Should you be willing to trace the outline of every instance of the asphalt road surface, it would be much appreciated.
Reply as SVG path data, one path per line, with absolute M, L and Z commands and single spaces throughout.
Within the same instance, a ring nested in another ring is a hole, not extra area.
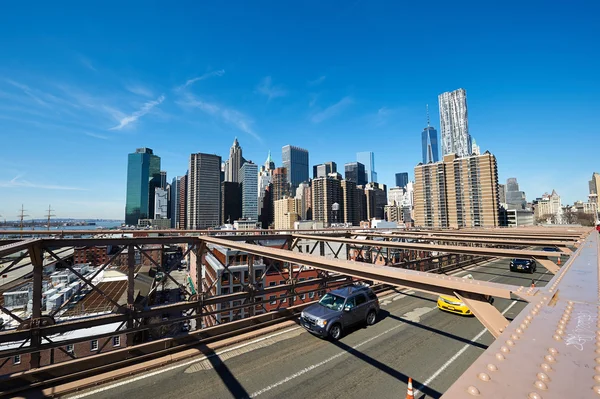
M 405 398 L 408 376 L 412 377 L 417 398 L 439 398 L 494 339 L 475 318 L 451 314 L 437 310 L 435 296 L 404 290 L 380 298 L 382 311 L 377 323 L 370 327 L 359 327 L 347 333 L 338 343 L 318 338 L 298 327 L 287 329 L 263 338 L 218 351 L 214 356 L 177 364 L 126 380 L 93 389 L 70 397 L 147 399 L 152 398 L 178 399 L 195 398 L 268 398 L 303 399 L 308 397 L 329 398 Z M 536 285 L 543 286 L 553 277 L 540 265 L 534 275 L 508 271 L 508 260 L 499 260 L 455 274 L 459 277 L 469 273 L 476 279 L 527 286 L 535 279 Z M 524 302 L 496 298 L 494 304 L 510 321 L 526 306 Z

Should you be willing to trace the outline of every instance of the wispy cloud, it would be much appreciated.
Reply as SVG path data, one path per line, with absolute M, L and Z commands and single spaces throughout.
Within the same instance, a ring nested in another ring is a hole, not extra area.
M 9 79 L 4 80 L 9 84 L 23 91 L 23 92 L 37 103 L 45 107 L 49 107 L 49 103 L 45 101 L 40 98 L 41 97 L 38 93 L 34 93 L 35 90 L 26 85 L 20 83 Z
M 16 188 L 20 187 L 41 189 L 56 190 L 79 191 L 87 191 L 87 189 L 75 187 L 56 185 L 43 184 L 39 183 L 35 183 L 24 180 L 21 179 L 23 175 L 19 174 L 9 181 L 0 181 L 0 187 L 7 188 Z
M 137 84 L 133 84 L 129 85 L 125 85 L 125 89 L 134 94 L 146 97 L 153 98 L 154 96 L 153 92 L 148 88 L 144 86 Z
M 119 130 L 127 126 L 132 123 L 136 122 L 138 119 L 147 114 L 155 107 L 159 105 L 164 101 L 165 97 L 163 94 L 157 100 L 149 101 L 144 104 L 139 110 L 128 116 L 126 116 L 120 119 L 119 125 L 113 127 L 109 130 Z
M 267 76 L 260 82 L 256 89 L 260 94 L 267 96 L 269 101 L 274 98 L 281 97 L 287 95 L 287 91 L 281 86 L 273 86 L 271 76 Z
M 262 138 L 251 128 L 252 122 L 250 118 L 235 109 L 204 101 L 188 93 L 185 97 L 185 99 L 177 102 L 180 105 L 199 109 L 207 114 L 220 119 L 226 123 L 250 135 L 262 143 Z
M 310 118 L 313 123 L 319 123 L 334 116 L 338 114 L 354 102 L 352 98 L 348 96 L 346 96 L 336 103 L 326 108 L 322 111 L 315 114 Z
M 110 138 L 106 136 L 94 133 L 88 132 L 84 132 L 84 134 L 91 137 L 100 139 L 105 140 L 109 140 Z
M 311 86 L 316 86 L 324 82 L 326 78 L 326 76 L 320 76 L 320 77 L 314 80 L 308 82 L 308 85 Z
M 316 103 L 318 99 L 319 95 L 318 93 L 316 94 L 311 94 L 311 98 L 309 102 L 309 107 L 312 108 Z
M 222 68 L 221 70 L 214 71 L 206 73 L 198 77 L 193 78 L 186 81 L 183 85 L 178 87 L 177 90 L 181 90 L 188 87 L 198 81 L 204 80 L 208 78 L 217 76 L 218 77 L 223 76 L 225 72 Z
M 95 72 L 97 72 L 97 70 L 93 65 L 91 61 L 87 58 L 83 56 L 80 56 L 79 59 L 80 63 L 87 68 Z

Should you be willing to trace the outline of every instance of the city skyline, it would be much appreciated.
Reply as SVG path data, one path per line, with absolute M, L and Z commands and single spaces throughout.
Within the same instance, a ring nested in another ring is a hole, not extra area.
M 594 72 L 598 66 L 593 19 L 598 5 L 589 5 L 589 11 L 567 5 L 542 9 L 525 4 L 518 16 L 503 7 L 484 23 L 474 21 L 489 11 L 486 5 L 471 6 L 469 15 L 443 2 L 434 5 L 378 6 L 358 2 L 355 6 L 325 6 L 313 17 L 310 4 L 299 6 L 298 12 L 290 12 L 288 5 L 273 3 L 267 13 L 251 7 L 195 6 L 169 20 L 165 10 L 123 4 L 117 17 L 109 8 L 98 11 L 103 24 L 86 20 L 87 4 L 71 7 L 68 17 L 46 3 L 33 7 L 9 4 L 0 31 L 4 59 L 0 84 L 0 126 L 5 150 L 0 160 L 0 186 L 7 194 L 0 207 L 2 218 L 14 220 L 22 203 L 32 218 L 42 218 L 50 203 L 58 217 L 122 219 L 126 193 L 127 154 L 140 147 L 153 148 L 169 178 L 184 175 L 191 152 L 217 154 L 226 160 L 231 141 L 237 136 L 246 158 L 260 165 L 270 149 L 275 154 L 287 143 L 309 150 L 310 166 L 334 160 L 339 165 L 355 161 L 354 155 L 365 147 L 376 153 L 378 180 L 392 188 L 396 170 L 412 170 L 421 159 L 420 133 L 423 127 L 423 105 L 436 103 L 438 94 L 464 87 L 469 93 L 469 130 L 483 151 L 489 150 L 497 157 L 500 182 L 516 175 L 523 190 L 534 197 L 556 188 L 565 203 L 587 199 L 589 175 L 599 169 L 595 145 L 566 144 L 570 136 L 592 141 L 600 135 L 593 117 L 600 103 L 595 94 L 600 87 Z M 435 53 L 448 67 L 433 63 L 409 64 L 398 53 L 414 59 L 426 57 L 442 29 L 449 40 L 466 42 L 463 52 L 443 48 Z M 433 8 L 429 16 L 436 28 L 414 38 L 418 15 Z M 315 31 L 301 37 L 295 31 L 306 22 L 315 24 Z M 432 113 L 431 125 L 441 131 L 438 116 Z M 247 41 L 236 40 L 241 32 L 252 32 Z M 535 34 L 531 30 L 531 14 L 537 15 Z M 268 20 L 270 29 L 256 30 Z M 393 43 L 395 52 L 381 51 Z M 586 63 L 569 62 L 585 56 Z M 358 62 L 368 55 L 369 63 Z

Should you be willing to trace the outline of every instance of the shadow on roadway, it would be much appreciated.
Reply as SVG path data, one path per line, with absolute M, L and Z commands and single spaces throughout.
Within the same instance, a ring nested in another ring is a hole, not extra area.
M 204 355 L 205 355 L 224 384 L 234 398 L 248 398 L 249 394 L 232 373 L 222 360 L 218 356 L 215 351 L 205 346 L 199 348 Z
M 382 320 L 388 317 L 395 320 L 403 322 L 412 326 L 420 328 L 427 331 L 435 333 L 440 335 L 463 343 L 472 345 L 473 346 L 484 350 L 488 348 L 488 346 L 447 332 L 445 331 L 428 326 L 397 316 L 393 315 L 384 309 L 379 312 L 379 320 Z M 455 315 L 459 318 L 465 318 L 469 316 L 465 316 Z
M 351 355 L 352 355 L 370 365 L 382 371 L 405 384 L 408 384 L 408 376 L 405 374 L 389 366 L 342 342 L 338 341 L 333 341 L 332 344 Z M 426 386 L 413 378 L 413 386 L 419 386 L 424 385 L 419 390 L 424 394 L 434 398 L 440 398 L 442 394 L 435 390 Z
M 518 272 L 510 272 L 510 274 L 493 273 L 491 272 L 482 271 L 478 270 L 479 271 L 472 271 L 471 274 L 483 274 L 495 276 L 506 277 L 518 279 L 522 279 L 527 281 L 530 282 L 533 276 L 537 275 L 535 274 L 527 274 L 527 278 L 525 273 L 524 273 L 520 275 L 516 273 Z M 548 280 L 544 279 L 540 279 L 538 282 L 548 283 L 553 276 L 554 275 L 550 275 Z M 538 275 L 542 275 L 540 273 L 536 272 Z M 465 270 L 466 273 L 469 270 Z

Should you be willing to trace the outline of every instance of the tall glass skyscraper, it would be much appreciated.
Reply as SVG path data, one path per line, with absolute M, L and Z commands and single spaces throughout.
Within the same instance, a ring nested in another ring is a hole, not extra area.
M 395 176 L 396 187 L 406 187 L 408 183 L 408 174 L 407 172 L 404 172 L 400 173 L 396 173 Z
M 160 170 L 160 157 L 154 155 L 152 149 L 148 148 L 138 148 L 135 153 L 129 153 L 128 158 L 127 187 L 126 199 L 125 222 L 128 225 L 137 225 L 139 219 L 154 218 L 154 204 L 155 188 L 159 186 L 161 177 Z
M 454 152 L 459 157 L 471 156 L 472 152 L 472 146 L 471 137 L 469 133 L 466 91 L 463 89 L 458 89 L 454 91 L 442 93 L 438 96 L 440 117 L 440 126 L 443 156 Z
M 428 126 L 422 132 L 422 162 L 425 164 L 432 162 L 438 162 L 439 160 L 438 138 L 438 134 L 434 127 Z
M 357 155 L 357 162 L 362 163 L 365 168 L 365 173 L 367 182 L 377 182 L 377 174 L 375 170 L 374 152 L 358 152 Z
M 295 193 L 300 183 L 309 181 L 309 155 L 307 150 L 298 147 L 287 145 L 282 148 L 282 159 L 283 167 L 285 167 L 287 172 L 287 179 L 290 186 L 290 193 Z
M 353 162 L 345 164 L 345 180 L 353 182 L 358 186 L 364 186 L 367 182 L 365 170 L 365 166 L 359 162 Z

